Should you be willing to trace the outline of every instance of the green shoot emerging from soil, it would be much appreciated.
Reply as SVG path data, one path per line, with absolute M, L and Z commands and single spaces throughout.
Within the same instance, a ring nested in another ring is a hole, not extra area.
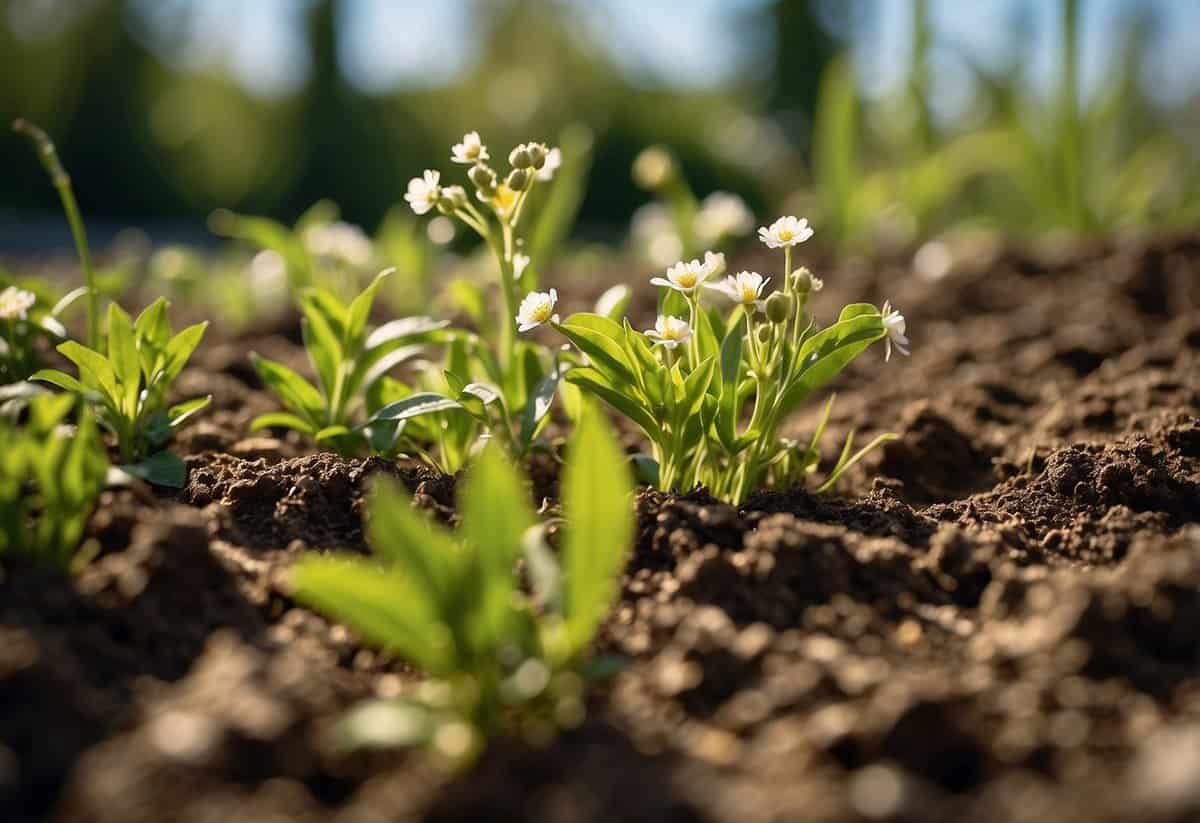
M 587 357 L 587 363 L 567 372 L 565 379 L 609 404 L 639 426 L 652 443 L 653 455 L 639 462 L 646 479 L 664 489 L 684 490 L 703 484 L 716 496 L 737 503 L 766 480 L 781 485 L 797 482 L 817 468 L 819 440 L 831 409 L 828 405 L 811 443 L 804 447 L 777 434 L 787 416 L 875 342 L 885 341 L 889 358 L 893 346 L 907 355 L 904 317 L 885 304 L 882 311 L 867 303 L 845 306 L 836 323 L 822 330 L 807 311 L 808 299 L 822 284 L 804 268 L 792 269 L 792 249 L 813 234 L 806 221 L 787 216 L 758 232 L 765 245 L 785 251 L 781 289 L 764 296 L 769 279 L 755 272 L 742 272 L 713 283 L 724 271 L 724 255 L 708 253 L 704 259 L 680 262 L 651 282 L 664 288 L 656 327 L 643 333 L 601 314 L 575 314 L 560 323 L 543 309 L 535 320 L 553 324 Z M 855 454 L 852 433 L 820 491 L 828 488 L 867 451 L 890 437 L 883 435 Z M 703 289 L 716 290 L 735 305 L 730 314 L 702 306 L 700 296 Z M 742 426 L 747 405 L 751 409 L 748 422 Z M 544 296 L 535 294 L 526 299 L 544 301 Z
M 42 369 L 32 377 L 81 395 L 94 411 L 101 425 L 114 436 L 124 472 L 159 485 L 181 487 L 186 479 L 186 469 L 181 459 L 162 450 L 179 425 L 209 404 L 211 397 L 197 398 L 175 406 L 167 407 L 168 391 L 198 345 L 208 324 L 200 323 L 173 334 L 167 315 L 167 302 L 160 298 L 144 310 L 135 321 L 115 303 L 109 304 L 107 349 L 105 353 L 70 340 L 57 346 L 59 352 L 78 367 L 78 379 L 56 369 Z
M 304 288 L 300 297 L 303 341 L 317 378 L 316 387 L 285 365 L 252 354 L 253 363 L 263 382 L 277 394 L 288 411 L 259 416 L 252 425 L 254 431 L 269 427 L 290 428 L 310 436 L 316 444 L 330 447 L 345 455 L 357 453 L 368 443 L 378 451 L 391 451 L 400 434 L 400 424 L 380 421 L 373 426 L 355 426 L 354 417 L 366 398 L 378 397 L 374 386 L 390 369 L 423 352 L 422 343 L 430 341 L 446 325 L 421 316 L 394 321 L 369 332 L 368 317 L 381 284 L 391 274 L 390 270 L 381 273 L 348 306 L 326 289 Z M 366 403 L 368 413 L 378 410 L 369 398 Z
M 0 545 L 0 560 L 8 562 L 16 558 L 53 569 L 64 570 L 69 568 L 108 471 L 108 460 L 94 422 L 89 414 L 81 414 L 78 428 L 63 424 L 77 402 L 73 395 L 35 396 L 28 403 L 28 422 L 20 428 L 0 415 Z
M 584 680 L 592 641 L 612 601 L 632 535 L 631 485 L 617 441 L 597 414 L 585 418 L 570 443 L 561 496 L 568 522 L 559 560 L 543 541 L 525 484 L 500 447 L 489 445 L 471 467 L 460 492 L 461 532 L 455 536 L 412 509 L 407 497 L 388 480 L 379 479 L 369 509 L 369 541 L 376 557 L 310 555 L 292 571 L 291 582 L 297 598 L 350 625 L 371 643 L 403 657 L 430 677 L 407 696 L 363 704 L 348 716 L 342 726 L 350 744 L 361 746 L 426 745 L 458 764 L 471 761 L 491 735 L 506 733 L 542 741 L 582 720 Z M 527 587 L 519 584 L 516 569 L 523 555 Z

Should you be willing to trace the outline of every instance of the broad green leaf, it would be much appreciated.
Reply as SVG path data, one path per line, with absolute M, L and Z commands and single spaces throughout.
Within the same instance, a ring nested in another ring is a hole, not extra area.
M 434 332 L 444 329 L 449 325 L 449 321 L 439 320 L 422 316 L 415 316 L 395 320 L 378 327 L 368 336 L 364 347 L 369 350 L 390 342 L 399 341 L 414 342 L 419 339 L 424 341 Z
M 200 342 L 209 324 L 205 321 L 186 328 L 173 337 L 168 344 L 166 350 L 166 363 L 160 378 L 166 385 L 170 385 L 183 369 Z
M 520 441 L 525 447 L 533 442 L 541 427 L 542 422 L 547 418 L 557 392 L 561 376 L 566 372 L 566 366 L 556 365 L 555 369 L 540 382 L 528 398 L 522 416 Z
M 168 452 L 160 452 L 136 463 L 123 465 L 119 467 L 125 473 L 141 479 L 155 485 L 172 488 L 182 488 L 187 482 L 187 470 L 184 461 L 178 456 Z
M 116 374 L 123 391 L 120 397 L 120 408 L 127 417 L 136 417 L 141 384 L 141 363 L 134 337 L 134 331 L 131 317 L 120 308 L 116 302 L 111 302 L 108 311 L 108 359 Z
M 620 329 L 615 323 L 597 315 L 577 315 L 568 318 L 566 323 L 556 324 L 556 328 L 561 332 L 587 356 L 591 362 L 592 366 L 607 376 L 615 383 L 627 383 L 632 385 L 636 383 L 633 367 L 625 353 L 623 347 L 618 341 L 623 339 L 623 333 L 615 337 L 596 328 L 597 321 L 602 321 Z
M 460 499 L 462 518 L 461 533 L 477 560 L 477 572 L 471 576 L 478 589 L 478 604 L 474 610 L 478 621 L 471 632 L 481 652 L 501 642 L 505 635 L 513 605 L 515 563 L 521 552 L 524 534 L 535 522 L 526 484 L 497 444 L 489 444 L 469 468 Z
M 70 392 L 81 394 L 86 394 L 89 390 L 75 378 L 57 369 L 42 369 L 33 374 L 30 378 L 31 381 L 40 381 L 49 383 Z
M 270 428 L 287 428 L 302 432 L 311 436 L 317 432 L 317 425 L 294 414 L 283 412 L 274 412 L 261 415 L 253 420 L 250 426 L 250 431 L 255 432 Z
M 595 314 L 617 322 L 623 316 L 632 296 L 632 291 L 626 284 L 618 284 L 606 290 L 597 300 L 595 304 Z
M 379 273 L 366 288 L 351 303 L 347 312 L 347 318 L 343 341 L 348 351 L 357 352 L 363 345 L 367 325 L 372 305 L 383 281 L 395 271 L 392 267 Z
M 694 416 L 698 414 L 709 386 L 717 371 L 717 361 L 715 355 L 707 358 L 685 379 L 684 390 L 680 407 L 684 419 Z
M 113 368 L 103 355 L 74 341 L 66 341 L 58 346 L 58 350 L 80 369 L 80 381 L 86 386 L 95 386 L 101 390 L 114 405 L 120 403 L 121 396 L 116 375 Z
M 212 398 L 211 394 L 203 397 L 193 399 L 167 409 L 167 416 L 170 422 L 170 427 L 176 429 L 197 413 L 210 405 Z
M 797 371 L 782 400 L 782 413 L 786 414 L 793 410 L 809 395 L 828 383 L 854 359 L 871 345 L 886 336 L 881 315 L 872 306 L 870 314 L 862 310 L 868 304 L 856 304 L 843 311 L 843 319 L 807 339 L 796 356 L 799 361 Z
M 452 673 L 456 667 L 454 645 L 447 627 L 441 623 L 417 585 L 401 569 L 385 570 L 363 560 L 309 554 L 289 572 L 289 582 L 297 600 L 327 613 L 348 624 L 370 642 L 401 656 L 431 675 L 442 676 Z
M 326 290 L 319 288 L 309 288 L 304 290 L 301 301 L 306 317 L 315 312 L 320 314 L 329 326 L 334 336 L 339 340 L 345 340 L 345 335 L 348 319 L 348 311 L 345 305 L 335 296 Z
M 405 420 L 422 415 L 443 411 L 462 408 L 461 404 L 451 398 L 431 392 L 421 392 L 384 406 L 374 413 L 367 422 Z
M 595 395 L 641 427 L 648 437 L 654 442 L 661 442 L 662 438 L 661 428 L 652 413 L 641 405 L 640 402 L 616 389 L 606 376 L 596 369 L 588 367 L 572 368 L 564 377 L 568 382 L 578 386 L 585 391 Z
M 610 607 L 633 535 L 632 485 L 624 455 L 615 437 L 601 416 L 593 413 L 583 418 L 571 442 L 562 484 L 563 503 L 568 525 L 563 547 L 564 593 L 564 614 L 569 642 L 577 653 L 587 647 Z
M 315 424 L 324 420 L 325 401 L 319 392 L 306 380 L 290 368 L 252 353 L 251 358 L 254 368 L 266 385 L 274 391 L 291 411 L 307 418 Z
M 319 380 L 320 388 L 328 403 L 331 399 L 336 389 L 338 373 L 344 354 L 340 340 L 333 333 L 323 315 L 318 312 L 309 312 L 301 321 L 301 331 L 303 343 L 306 351 Z
M 352 431 L 347 426 L 338 424 L 325 427 L 320 430 L 313 436 L 314 440 L 318 445 L 330 441 L 352 434 Z

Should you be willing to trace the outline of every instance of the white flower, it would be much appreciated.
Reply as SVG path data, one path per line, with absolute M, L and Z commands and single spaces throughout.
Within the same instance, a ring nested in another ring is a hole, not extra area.
M 556 147 L 548 150 L 542 168 L 537 171 L 536 179 L 543 182 L 548 182 L 552 180 L 555 173 L 562 163 L 562 153 L 560 149 Z
M 513 279 L 518 280 L 522 277 L 523 273 L 529 264 L 531 259 L 528 255 L 521 253 L 517 253 L 513 255 Z
M 369 262 L 373 251 L 371 241 L 360 227 L 341 221 L 328 224 L 311 227 L 304 234 L 305 245 L 313 255 L 335 259 L 353 265 L 364 265 Z
M 701 204 L 694 221 L 694 228 L 698 241 L 705 244 L 717 244 L 722 238 L 743 236 L 752 230 L 754 221 L 753 215 L 739 196 L 728 192 L 718 191 L 707 196 Z
M 718 277 L 725 273 L 726 269 L 726 259 L 724 253 L 718 252 L 706 251 L 704 261 L 705 265 L 709 270 L 709 278 Z
M 707 285 L 706 287 L 722 293 L 741 305 L 761 310 L 764 304 L 761 298 L 763 289 L 771 278 L 764 279 L 758 272 L 742 271 L 733 276 L 729 276 L 719 283 Z
M 885 301 L 882 311 L 882 323 L 887 334 L 885 341 L 885 361 L 890 360 L 893 344 L 900 353 L 906 356 L 910 356 L 909 345 L 909 340 L 906 336 L 906 322 L 904 316 L 892 307 L 889 302 Z
M 690 340 L 692 333 L 690 325 L 685 321 L 674 316 L 660 315 L 656 321 L 655 328 L 644 332 L 646 336 L 653 340 L 655 345 L 661 344 L 668 349 L 673 349 L 680 345 L 684 345 Z
M 488 160 L 490 156 L 486 146 L 482 142 L 478 131 L 471 131 L 464 135 L 461 143 L 455 144 L 452 148 L 452 162 L 471 165 Z
M 546 292 L 531 292 L 523 300 L 519 308 L 516 318 L 519 332 L 525 332 L 547 322 L 557 322 L 558 316 L 553 312 L 557 301 L 557 292 L 553 288 Z
M 679 262 L 667 269 L 666 279 L 657 277 L 651 279 L 650 284 L 671 288 L 686 294 L 691 294 L 713 275 L 714 260 L 707 258 L 705 262 L 695 259 L 685 262 Z
M 29 309 L 35 304 L 36 298 L 33 293 L 11 286 L 0 292 L 0 320 L 25 320 Z
M 410 180 L 405 198 L 417 215 L 422 215 L 433 209 L 437 204 L 441 196 L 440 177 L 440 172 L 433 170 L 425 170 L 422 178 L 414 178 Z
M 807 219 L 799 219 L 793 216 L 786 216 L 778 219 L 769 227 L 760 227 L 758 233 L 760 241 L 771 248 L 780 248 L 794 246 L 806 241 L 813 235 L 813 230 L 809 227 Z
M 820 291 L 823 289 L 824 283 L 823 279 L 810 275 L 810 279 L 811 283 L 810 287 L 810 291 L 815 293 Z

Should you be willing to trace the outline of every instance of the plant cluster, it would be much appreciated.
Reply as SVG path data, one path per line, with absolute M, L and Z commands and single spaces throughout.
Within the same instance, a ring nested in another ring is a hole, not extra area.
M 28 420 L 21 427 L 0 415 L 0 541 L 0 561 L 17 559 L 56 570 L 66 570 L 71 564 L 96 500 L 103 488 L 109 466 L 105 451 L 91 414 L 81 413 L 77 427 L 65 423 L 78 402 L 73 395 L 33 396 L 27 406 Z
M 43 369 L 34 374 L 32 379 L 45 382 L 82 396 L 103 428 L 114 437 L 124 472 L 159 485 L 181 487 L 186 479 L 186 469 L 181 459 L 162 450 L 177 428 L 212 401 L 209 395 L 169 407 L 167 400 L 169 390 L 203 337 L 208 322 L 191 325 L 175 335 L 167 317 L 167 302 L 160 298 L 144 310 L 135 321 L 116 303 L 109 304 L 107 346 L 102 352 L 70 340 L 58 345 L 58 351 L 78 368 L 78 378 L 56 369 Z
M 455 536 L 413 509 L 407 497 L 386 479 L 378 479 L 367 512 L 372 557 L 310 554 L 293 569 L 290 579 L 296 598 L 348 624 L 372 644 L 403 657 L 430 676 L 409 695 L 360 705 L 342 724 L 349 743 L 358 746 L 427 745 L 457 763 L 471 760 L 489 736 L 501 731 L 541 741 L 581 721 L 591 642 L 611 602 L 632 536 L 631 481 L 614 437 L 597 414 L 584 417 L 570 444 L 561 495 L 568 522 L 559 558 L 546 544 L 523 479 L 497 444 L 487 446 L 469 469 L 458 499 L 463 523 Z M 522 558 L 525 576 L 516 574 Z

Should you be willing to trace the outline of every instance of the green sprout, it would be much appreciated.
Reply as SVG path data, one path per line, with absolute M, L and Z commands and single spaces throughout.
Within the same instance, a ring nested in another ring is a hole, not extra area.
M 99 348 L 99 296 L 86 233 L 71 183 L 70 177 L 61 164 L 54 144 L 42 129 L 22 119 L 13 122 L 13 129 L 31 140 L 43 165 L 60 197 L 80 259 L 85 278 L 87 314 L 87 345 L 94 349 Z
M 815 471 L 819 461 L 817 446 L 832 407 L 828 404 L 813 440 L 806 448 L 777 434 L 786 417 L 875 342 L 885 341 L 889 358 L 893 347 L 907 355 L 904 318 L 886 303 L 882 311 L 865 302 L 846 306 L 835 324 L 820 329 L 806 309 L 810 295 L 823 284 L 803 267 L 792 269 L 792 249 L 813 234 L 806 221 L 787 216 L 758 231 L 767 246 L 784 250 L 783 288 L 764 297 L 767 280 L 756 272 L 741 272 L 718 283 L 709 282 L 724 271 L 724 256 L 716 254 L 672 266 L 665 277 L 651 280 L 666 289 L 656 327 L 642 334 L 606 315 L 578 313 L 559 323 L 556 318 L 542 317 L 573 342 L 588 361 L 567 372 L 564 379 L 605 402 L 639 426 L 651 442 L 653 454 L 638 461 L 644 479 L 664 489 L 685 490 L 703 484 L 716 496 L 737 503 L 767 479 L 780 484 L 794 482 Z M 819 490 L 824 491 L 869 450 L 892 437 L 884 434 L 856 453 L 850 433 L 838 461 Z M 701 288 L 716 290 L 735 303 L 730 317 L 701 305 Z M 751 408 L 748 423 L 741 427 L 747 405 Z
M 16 558 L 52 569 L 65 570 L 70 567 L 97 498 L 104 486 L 109 464 L 92 416 L 81 413 L 78 427 L 67 426 L 64 422 L 77 403 L 72 395 L 33 396 L 28 403 L 28 422 L 20 427 L 0 416 L 0 502 L 0 559 L 7 563 Z
M 296 598 L 349 625 L 371 644 L 405 659 L 429 677 L 405 697 L 367 702 L 351 712 L 341 727 L 354 746 L 426 745 L 459 764 L 471 761 L 490 736 L 507 733 L 543 741 L 582 720 L 584 678 L 588 671 L 592 643 L 614 597 L 632 535 L 631 479 L 623 468 L 622 450 L 598 414 L 586 416 L 572 439 L 562 487 L 567 526 L 559 560 L 545 543 L 529 501 L 527 486 L 499 446 L 489 445 L 469 470 L 460 493 L 462 525 L 456 536 L 415 511 L 393 481 L 378 479 L 368 509 L 368 538 L 374 557 L 309 554 L 293 568 L 290 579 Z M 521 585 L 516 569 L 523 556 L 526 586 Z
M 78 379 L 57 369 L 42 369 L 31 377 L 82 396 L 94 411 L 100 425 L 114 436 L 124 472 L 158 485 L 180 488 L 186 481 L 186 468 L 180 457 L 161 451 L 177 428 L 210 403 L 211 397 L 197 398 L 168 408 L 166 395 L 198 345 L 207 327 L 207 322 L 195 324 L 174 335 L 167 314 L 167 301 L 159 298 L 134 320 L 114 302 L 109 304 L 107 349 L 105 353 L 70 340 L 56 347 L 60 353 L 78 367 Z
M 324 288 L 305 288 L 300 295 L 303 341 L 317 378 L 316 386 L 283 364 L 252 354 L 253 365 L 264 383 L 280 398 L 287 411 L 262 414 L 251 424 L 254 431 L 274 426 L 300 431 L 317 443 L 349 456 L 369 445 L 382 452 L 398 439 L 398 421 L 374 419 L 356 427 L 354 419 L 368 397 L 376 397 L 375 385 L 389 370 L 422 353 L 424 342 L 437 339 L 437 333 L 448 324 L 421 316 L 396 320 L 370 332 L 368 328 L 369 316 L 378 291 L 392 270 L 384 270 L 348 306 Z

